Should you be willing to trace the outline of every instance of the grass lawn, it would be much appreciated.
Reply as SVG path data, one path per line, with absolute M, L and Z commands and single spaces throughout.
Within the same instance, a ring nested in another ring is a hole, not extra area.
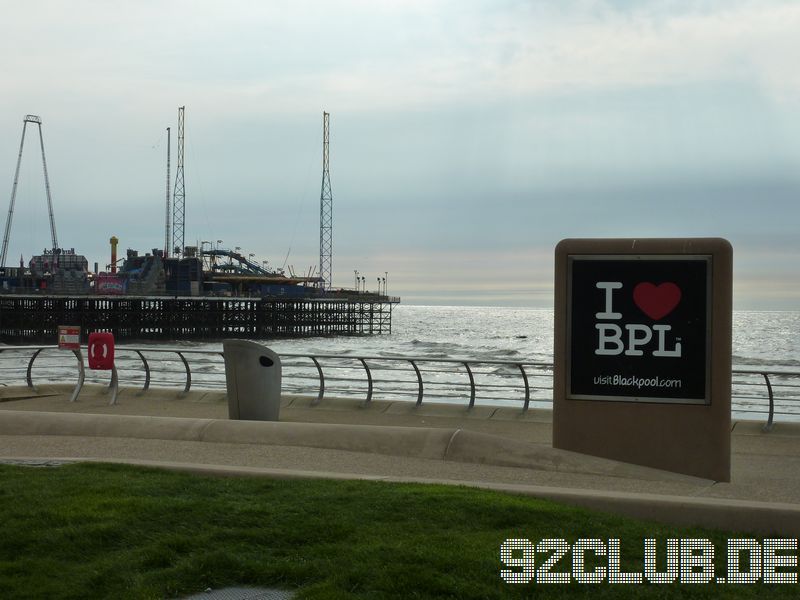
M 525 538 L 536 544 L 546 538 L 564 539 L 571 544 L 580 538 L 621 539 L 622 571 L 643 571 L 643 539 L 654 538 L 658 541 L 658 571 L 665 571 L 667 538 L 709 538 L 716 545 L 716 573 L 725 575 L 725 547 L 728 538 L 751 537 L 733 533 L 672 528 L 560 505 L 527 497 L 459 487 L 353 481 L 297 480 L 292 481 L 257 478 L 215 478 L 118 465 L 72 464 L 50 469 L 0 465 L 0 595 L 5 598 L 176 598 L 212 588 L 249 584 L 298 590 L 302 598 L 495 598 L 580 596 L 623 597 L 797 597 L 799 585 L 676 585 L 507 584 L 501 577 L 500 547 L 507 538 Z M 608 563 L 608 558 L 588 553 L 587 571 Z M 553 567 L 553 572 L 570 572 L 570 553 Z M 540 567 L 548 555 L 535 554 L 536 566 Z

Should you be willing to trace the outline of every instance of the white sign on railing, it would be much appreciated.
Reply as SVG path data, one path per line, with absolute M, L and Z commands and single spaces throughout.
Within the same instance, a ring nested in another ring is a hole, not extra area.
M 68 326 L 60 325 L 58 328 L 58 348 L 64 350 L 80 350 L 80 336 L 81 328 L 78 326 Z

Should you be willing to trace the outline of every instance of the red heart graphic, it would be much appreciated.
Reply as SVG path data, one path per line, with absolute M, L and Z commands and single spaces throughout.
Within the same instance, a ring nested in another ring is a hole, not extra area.
M 646 282 L 642 282 L 635 286 L 633 293 L 633 299 L 638 308 L 653 320 L 660 320 L 674 310 L 681 300 L 682 294 L 680 289 L 675 283 L 669 282 L 663 283 L 657 286 L 652 283 Z

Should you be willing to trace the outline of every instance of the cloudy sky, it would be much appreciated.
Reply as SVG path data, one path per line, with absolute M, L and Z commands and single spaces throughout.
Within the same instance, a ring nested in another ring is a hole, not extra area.
M 367 276 L 368 288 L 388 271 L 388 291 L 411 303 L 552 306 L 553 246 L 565 237 L 723 236 L 735 249 L 735 308 L 800 310 L 800 2 L 775 0 L 653 0 L 473 1 L 469 0 L 227 1 L 2 0 L 0 26 L 0 215 L 7 211 L 25 114 L 41 115 L 59 244 L 106 265 L 109 237 L 117 235 L 121 248 L 144 250 L 164 246 L 166 127 L 172 127 L 174 175 L 177 107 L 186 105 L 186 243 L 214 240 L 302 273 L 318 263 L 323 110 L 331 113 L 331 178 L 334 202 L 334 286 L 353 286 L 354 269 Z M 26 139 L 9 250 L 11 264 L 51 246 L 38 137 L 33 129 Z

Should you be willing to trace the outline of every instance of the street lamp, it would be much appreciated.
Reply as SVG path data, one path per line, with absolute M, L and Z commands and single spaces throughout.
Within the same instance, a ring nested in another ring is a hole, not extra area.
M 356 292 L 358 292 L 358 288 L 359 274 L 358 270 L 354 270 L 355 278 L 355 286 Z

